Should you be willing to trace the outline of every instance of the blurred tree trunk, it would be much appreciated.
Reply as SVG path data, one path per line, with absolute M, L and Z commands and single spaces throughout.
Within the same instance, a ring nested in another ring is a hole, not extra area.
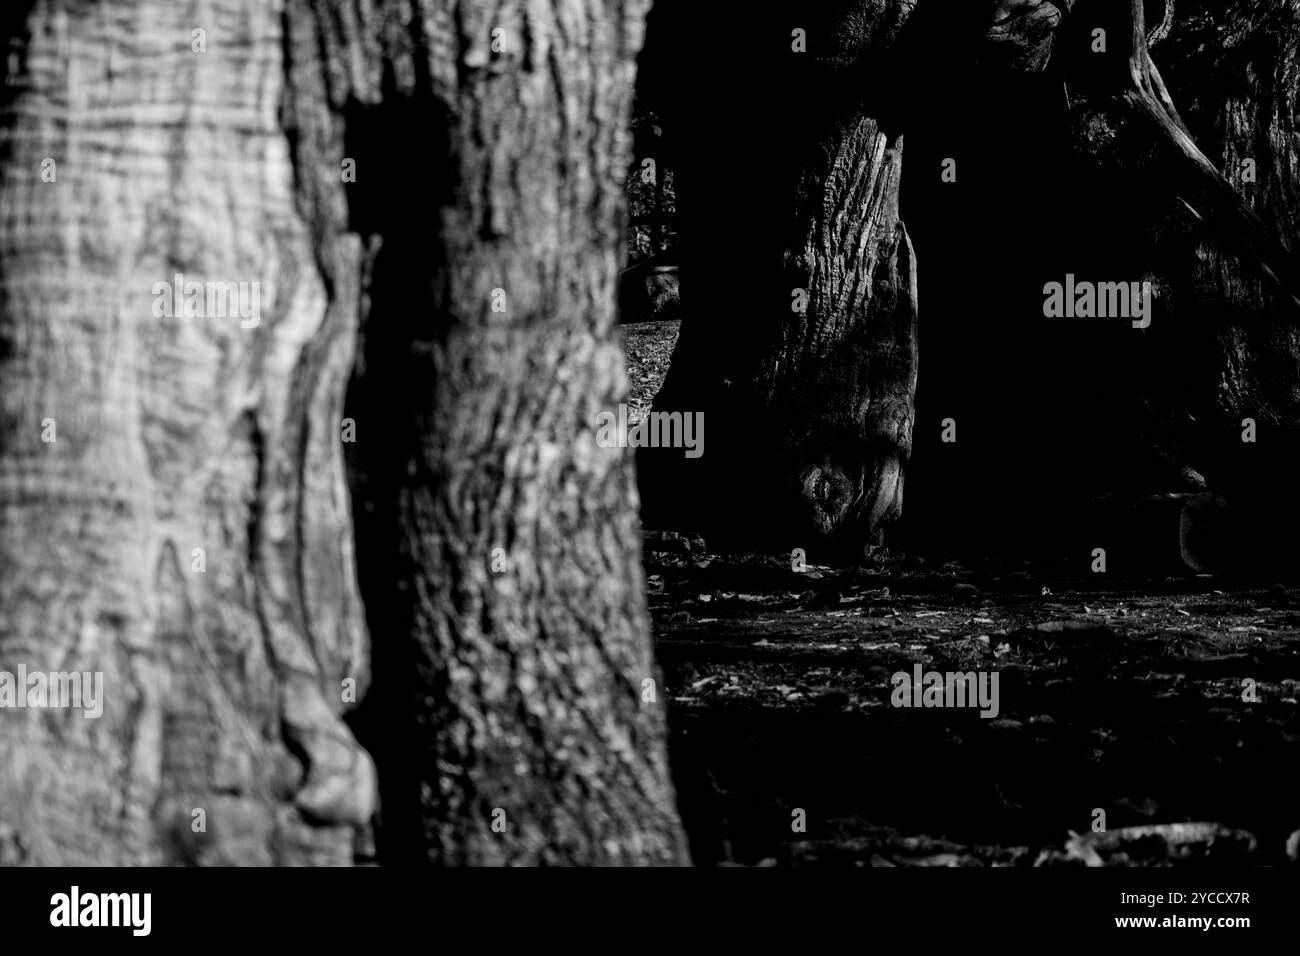
M 38 0 L 4 11 L 12 50 L 3 121 L 0 347 L 0 669 L 105 671 L 104 716 L 31 709 L 0 712 L 0 858 L 32 863 L 345 863 L 375 808 L 375 769 L 341 717 L 370 687 L 370 657 L 354 559 L 341 418 L 361 315 L 369 314 L 349 460 L 371 511 L 358 547 L 401 547 L 362 576 L 376 654 L 388 670 L 380 704 L 385 810 L 424 857 L 441 863 L 685 862 L 664 753 L 663 697 L 642 690 L 653 669 L 627 453 L 595 446 L 595 414 L 618 403 L 626 384 L 612 326 L 627 112 L 643 7 L 567 0 L 542 13 L 520 4 L 288 1 L 283 6 L 227 0 L 207 5 L 204 23 L 162 0 L 74 7 Z M 235 318 L 154 318 L 152 287 L 179 272 L 191 280 L 261 282 L 261 322 L 249 329 Z M 374 119 L 416 124 L 391 130 L 383 151 L 365 146 Z M 57 181 L 41 181 L 43 158 L 57 161 Z M 339 175 L 345 158 L 358 159 L 354 184 Z M 193 29 L 205 29 L 206 52 L 192 51 Z M 373 401 L 378 380 L 386 378 L 391 401 Z M 58 441 L 41 441 L 52 418 Z
M 5 8 L 10 55 L 3 116 L 0 252 L 0 670 L 104 672 L 103 715 L 89 720 L 78 709 L 0 711 L 0 856 L 28 864 L 341 863 L 353 859 L 353 827 L 366 824 L 374 808 L 374 769 L 341 720 L 345 676 L 367 686 L 366 644 L 350 549 L 350 520 L 340 445 L 340 410 L 355 339 L 358 243 L 340 234 L 322 235 L 302 212 L 290 142 L 276 117 L 286 90 L 280 17 L 267 4 L 221 0 L 200 21 L 167 1 L 77 5 L 42 0 Z M 179 273 L 191 281 L 260 282 L 260 322 L 246 329 L 240 316 L 155 317 L 154 285 Z M 207 53 L 192 51 L 192 29 L 206 29 Z

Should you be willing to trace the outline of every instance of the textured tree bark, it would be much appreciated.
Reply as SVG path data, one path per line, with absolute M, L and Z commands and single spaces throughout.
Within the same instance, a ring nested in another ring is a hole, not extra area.
M 685 863 L 665 758 L 662 701 L 643 681 L 654 681 L 628 453 L 596 446 L 595 414 L 618 403 L 625 386 L 613 322 L 627 107 L 644 10 L 640 3 L 383 2 L 213 0 L 203 22 L 161 0 L 77 7 L 41 0 L 5 12 L 15 48 L 0 131 L 5 159 L 0 194 L 0 378 L 0 666 L 106 672 L 103 718 L 29 710 L 0 712 L 0 859 L 32 863 L 344 863 L 375 808 L 375 768 L 343 722 L 346 677 L 364 699 L 371 675 L 339 431 L 361 316 L 367 320 L 351 466 L 380 530 L 357 544 L 402 549 L 366 573 L 368 614 L 385 667 L 386 815 L 405 824 L 421 858 L 463 863 Z M 262 318 L 152 318 L 152 287 L 180 271 L 195 280 L 261 282 Z M 406 125 L 366 152 L 375 117 Z M 342 182 L 341 163 L 360 157 L 355 184 Z M 45 156 L 58 160 L 57 182 L 40 181 Z M 57 442 L 41 442 L 44 419 L 57 421 Z M 206 571 L 192 571 L 192 549 L 206 549 Z M 207 53 L 190 49 L 196 28 L 205 29 Z
M 806 311 L 781 317 L 776 346 L 763 357 L 753 383 L 757 409 L 797 469 L 794 473 L 795 515 L 821 541 L 833 541 L 849 550 L 879 541 L 885 526 L 902 512 L 903 472 L 910 452 L 917 373 L 917 273 L 914 252 L 898 209 L 902 151 L 901 137 L 890 142 L 875 120 L 858 116 L 834 131 L 821 162 L 805 172 L 801 201 L 808 231 L 786 250 L 783 262 L 787 286 L 807 292 Z
M 872 0 L 795 13 L 783 22 L 805 30 L 807 52 L 797 52 L 788 25 L 753 38 L 732 36 L 733 49 L 764 49 L 763 62 L 733 71 L 757 87 L 748 97 L 764 114 L 722 120 L 733 108 L 706 100 L 683 107 L 690 113 L 676 139 L 694 144 L 678 180 L 680 207 L 692 221 L 693 234 L 684 230 L 683 328 L 666 382 L 655 401 L 655 411 L 703 412 L 710 436 L 704 457 L 687 461 L 678 450 L 643 449 L 639 461 L 647 523 L 692 526 L 717 542 L 860 553 L 900 511 L 903 469 L 909 452 L 916 373 L 917 268 L 898 208 L 902 145 L 898 132 L 881 128 L 882 90 L 901 86 L 901 75 L 883 64 L 913 8 L 912 3 Z M 742 170 L 707 167 L 711 156 L 741 156 Z M 714 35 L 706 24 L 673 31 L 673 36 Z M 867 95 L 875 95 L 874 117 L 863 104 Z
M 318 17 L 323 48 L 359 51 L 337 62 L 366 65 L 365 37 L 381 37 L 380 68 L 355 68 L 334 101 L 365 103 L 395 135 L 369 147 L 375 177 L 404 148 L 443 173 L 444 180 L 404 191 L 372 228 L 383 242 L 374 260 L 361 401 L 384 436 L 376 446 L 358 446 L 363 470 L 374 477 L 364 502 L 391 531 L 395 572 L 367 587 L 367 604 L 384 608 L 375 646 L 395 644 L 391 692 L 416 698 L 388 719 L 419 721 L 414 748 L 391 757 L 412 762 L 417 795 L 415 843 L 430 862 L 477 864 L 671 864 L 688 862 L 667 768 L 662 694 L 650 651 L 629 452 L 596 445 L 596 416 L 616 409 L 627 389 L 614 321 L 617 272 L 624 241 L 622 184 L 628 161 L 628 115 L 645 4 L 566 0 L 553 6 L 443 2 L 385 8 L 357 27 L 340 18 Z M 425 129 L 425 140 L 411 143 L 403 118 Z M 400 672 L 410 664 L 415 686 Z
M 352 860 L 354 828 L 367 824 L 374 806 L 374 767 L 341 721 L 343 677 L 367 684 L 366 648 L 350 548 L 350 523 L 339 441 L 339 413 L 355 338 L 358 243 L 315 234 L 295 181 L 292 143 L 276 117 L 286 90 L 280 17 L 268 4 L 217 0 L 200 19 L 167 2 L 73 5 L 40 1 L 6 9 L 12 43 L 4 110 L 0 242 L 0 667 L 104 672 L 103 716 L 92 720 L 75 710 L 7 709 L 0 713 L 0 858 L 31 864 L 338 863 Z M 261 322 L 245 329 L 240 316 L 155 317 L 153 287 L 178 273 L 193 281 L 261 282 Z M 206 29 L 207 53 L 193 52 L 191 30 Z M 53 182 L 40 177 L 45 158 L 55 160 Z

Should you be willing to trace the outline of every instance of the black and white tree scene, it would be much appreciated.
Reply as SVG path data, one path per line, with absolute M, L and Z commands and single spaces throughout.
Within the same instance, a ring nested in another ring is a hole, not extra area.
M 6 69 L 0 113 L 0 865 L 46 867 L 497 866 L 1291 868 L 1300 858 L 1300 553 L 1300 119 L 1300 7 L 1288 0 L 830 0 L 752 4 L 668 0 L 8 0 L 0 14 Z

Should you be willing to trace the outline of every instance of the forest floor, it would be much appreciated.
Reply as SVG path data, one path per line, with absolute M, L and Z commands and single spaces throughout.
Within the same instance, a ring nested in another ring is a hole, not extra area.
M 1300 832 L 1300 589 L 1222 590 L 1207 578 L 1130 582 L 1105 588 L 1016 568 L 944 566 L 934 569 L 884 553 L 875 567 L 792 571 L 788 557 L 719 557 L 687 550 L 671 535 L 659 538 L 646 555 L 656 647 L 669 707 L 675 781 L 697 863 L 884 865 L 1161 865 L 1202 861 L 1281 865 L 1295 858 Z M 981 707 L 895 707 L 893 674 L 912 673 L 921 670 L 997 675 L 996 715 L 981 716 Z
M 665 377 L 677 339 L 680 323 L 674 320 L 622 324 L 629 389 L 628 388 L 629 424 L 636 424 L 649 408 Z
M 789 555 L 713 555 L 698 537 L 646 532 L 645 557 L 656 649 L 670 719 L 670 752 L 681 811 L 698 865 L 1019 866 L 1048 865 L 1285 865 L 1300 853 L 1300 588 L 1227 586 L 1208 576 L 1086 581 L 1061 568 L 993 560 L 939 565 L 879 549 L 858 568 L 792 567 Z M 896 707 L 895 674 L 911 674 L 920 670 L 997 676 L 996 714 L 981 716 L 980 706 Z M 660 384 L 677 332 L 675 321 L 625 326 L 633 406 L 644 411 Z

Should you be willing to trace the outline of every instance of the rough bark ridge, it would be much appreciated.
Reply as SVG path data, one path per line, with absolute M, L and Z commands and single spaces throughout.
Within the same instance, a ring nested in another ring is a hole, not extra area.
M 433 75 L 433 100 L 445 107 L 459 187 L 456 201 L 439 209 L 446 276 L 435 291 L 436 322 L 423 342 L 431 385 L 414 484 L 404 502 L 411 551 L 420 564 L 416 629 L 423 679 L 434 696 L 426 720 L 425 832 L 431 859 L 448 862 L 617 864 L 686 862 L 664 751 L 663 696 L 643 703 L 643 680 L 658 680 L 650 650 L 629 453 L 595 445 L 594 422 L 626 396 L 623 361 L 613 325 L 617 273 L 623 241 L 621 182 L 628 163 L 627 120 L 646 5 L 567 0 L 553 5 L 508 3 L 488 12 L 478 4 L 446 3 L 433 8 L 460 25 L 453 48 L 456 70 Z M 487 47 L 494 27 L 506 30 L 507 51 L 495 57 Z M 506 570 L 494 575 L 489 565 L 495 548 L 505 549 Z M 492 312 L 493 289 L 506 293 L 505 312 Z M 504 809 L 505 837 L 492 828 Z
M 790 288 L 807 290 L 806 315 L 792 313 L 780 326 L 777 345 L 760 364 L 753 389 L 764 399 L 760 412 L 773 426 L 784 448 L 795 453 L 796 513 L 802 512 L 809 526 L 821 537 L 844 535 L 859 542 L 877 542 L 885 525 L 902 511 L 903 470 L 910 452 L 917 370 L 917 278 L 915 256 L 898 208 L 902 146 L 900 137 L 891 144 L 875 120 L 860 116 L 838 127 L 826 152 L 827 165 L 805 173 L 803 212 L 809 223 L 806 235 L 784 254 L 784 272 Z
M 89 5 L 43 0 L 5 11 L 15 37 L 0 132 L 5 159 L 0 194 L 0 523 L 0 665 L 12 669 L 104 671 L 104 716 L 88 720 L 75 710 L 5 710 L 0 726 L 0 858 L 33 864 L 338 863 L 352 859 L 354 828 L 368 822 L 374 806 L 374 767 L 341 721 L 343 676 L 367 684 L 366 648 L 350 548 L 350 522 L 339 441 L 340 406 L 355 339 L 357 244 L 322 240 L 300 211 L 289 140 L 278 119 L 285 83 L 281 17 L 268 3 L 213 0 L 198 14 L 161 0 Z M 242 329 L 240 315 L 155 318 L 153 286 L 178 274 L 199 282 L 260 282 L 261 322 Z M 40 180 L 44 157 L 57 161 L 57 181 Z M 191 51 L 193 29 L 206 30 L 207 53 Z M 56 441 L 42 442 L 44 419 L 54 419 Z
M 415 765 L 423 855 L 432 862 L 467 864 L 630 864 L 687 862 L 664 751 L 663 698 L 650 652 L 629 452 L 596 446 L 596 418 L 625 398 L 626 384 L 613 320 L 617 269 L 624 240 L 622 182 L 628 162 L 628 112 L 646 5 L 565 0 L 556 4 L 436 2 L 357 8 L 355 17 L 321 17 L 323 48 L 346 51 L 330 61 L 348 67 L 333 98 L 398 112 L 421 127 L 421 140 L 392 139 L 447 175 L 446 181 L 404 191 L 399 212 L 373 225 L 381 239 L 365 333 L 367 358 L 381 354 L 400 370 L 387 414 L 402 423 L 386 432 L 396 449 L 362 454 L 397 457 L 403 465 L 366 493 L 393 500 L 387 515 L 401 556 L 388 582 L 377 581 L 366 601 L 391 605 L 378 641 L 404 645 L 417 674 L 418 747 L 404 757 Z M 410 289 L 401 299 L 380 287 Z M 361 387 L 376 401 L 374 380 Z
M 767 13 L 729 46 L 754 52 L 759 62 L 726 69 L 754 87 L 741 94 L 723 89 L 713 95 L 747 105 L 739 113 L 710 99 L 680 103 L 678 139 L 696 144 L 678 179 L 679 201 L 696 219 L 692 234 L 684 234 L 684 325 L 667 379 L 655 402 L 656 411 L 704 412 L 710 438 L 704 458 L 692 462 L 675 450 L 645 449 L 639 459 L 648 523 L 693 525 L 722 544 L 857 550 L 875 539 L 901 506 L 901 468 L 908 455 L 916 374 L 916 277 L 910 242 L 898 215 L 901 139 L 883 128 L 879 116 L 896 113 L 893 90 L 903 84 L 888 54 L 915 5 L 903 0 L 856 0 L 814 11 L 787 11 L 785 20 Z M 707 164 L 716 153 L 741 157 L 746 170 L 715 170 Z M 806 52 L 792 51 L 791 23 L 806 31 Z M 673 31 L 676 35 L 711 34 L 708 24 Z M 732 262 L 751 267 L 753 273 L 736 275 Z M 718 263 L 718 248 L 728 249 L 727 264 Z

